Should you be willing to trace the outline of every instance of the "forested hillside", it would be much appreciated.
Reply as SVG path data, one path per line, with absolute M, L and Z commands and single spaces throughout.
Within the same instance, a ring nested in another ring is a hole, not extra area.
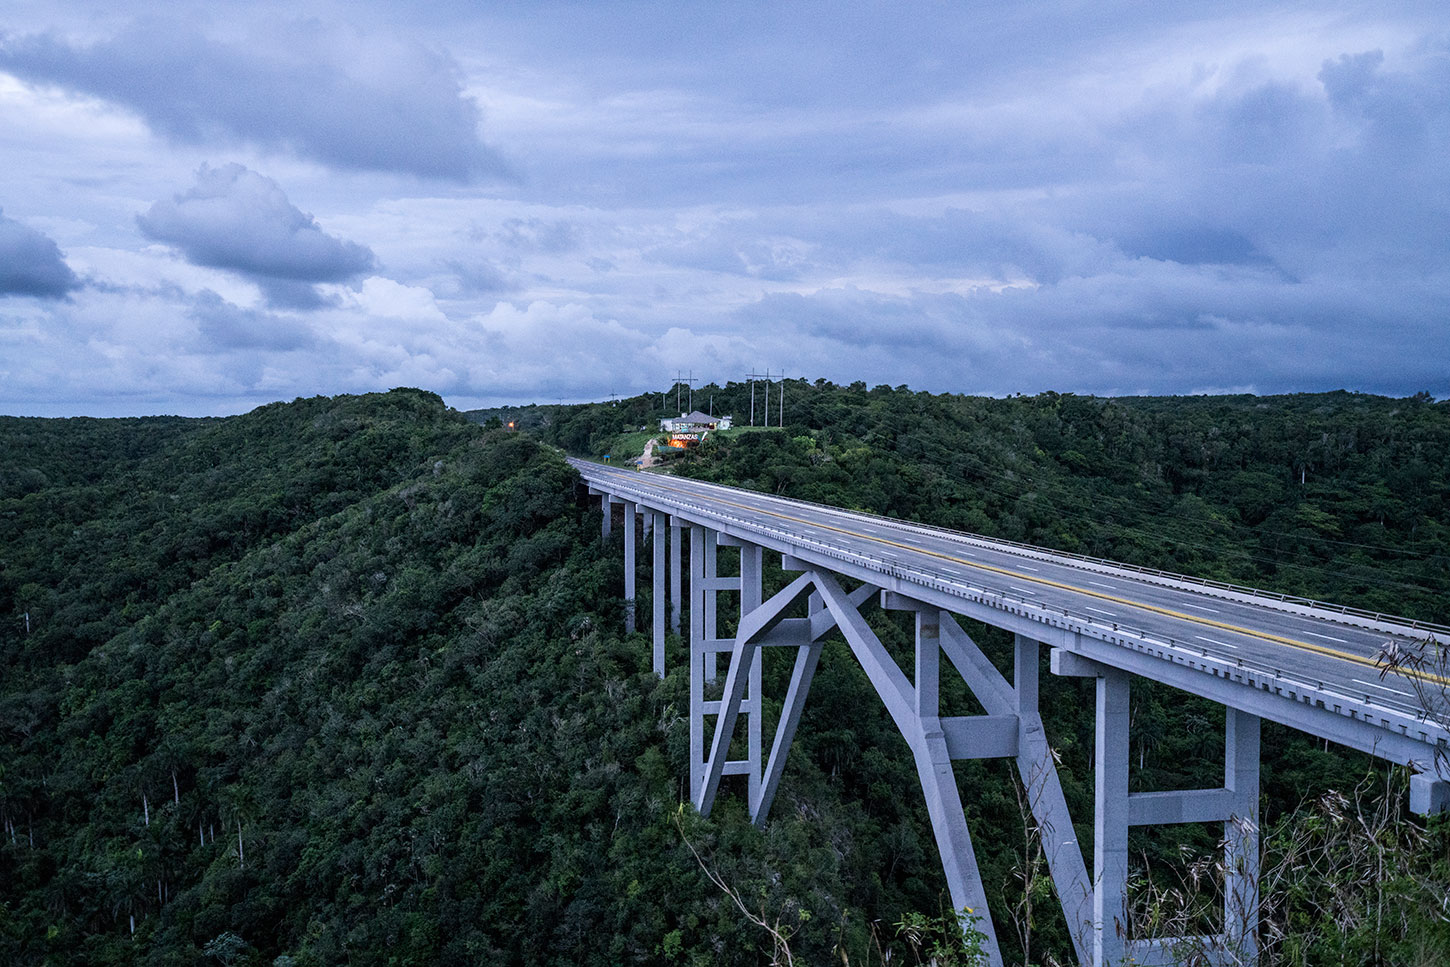
M 681 682 L 646 675 L 647 649 L 619 638 L 618 558 L 600 550 L 596 518 L 574 503 L 573 475 L 556 452 L 520 435 L 480 430 L 425 393 L 397 390 L 383 396 L 303 400 L 224 420 L 0 420 L 5 492 L 0 502 L 0 817 L 0 964 L 199 964 L 756 962 L 766 939 L 703 875 L 677 827 L 684 740 Z M 761 839 L 729 812 L 694 830 L 691 843 L 708 853 L 718 836 L 720 869 L 749 893 L 809 905 L 820 926 L 800 947 L 824 957 L 843 933 L 864 950 L 865 914 L 936 902 L 930 862 L 879 882 L 887 851 L 874 820 L 817 780 L 809 803 Z M 860 835 L 861 847 L 834 848 L 840 835 Z
M 770 824 L 755 832 L 728 790 L 708 822 L 683 809 L 687 694 L 676 641 L 665 681 L 650 676 L 647 636 L 622 636 L 619 542 L 600 544 L 597 512 L 576 499 L 573 474 L 549 441 L 586 453 L 662 416 L 660 395 L 608 404 L 520 409 L 529 433 L 477 425 L 422 391 L 295 401 L 227 419 L 0 420 L 0 964 L 768 964 L 775 944 L 703 871 L 694 851 L 751 912 L 786 934 L 797 963 L 922 963 L 929 945 L 897 925 L 943 911 L 939 862 L 906 748 L 842 644 L 827 646 Z M 1058 396 L 989 400 L 824 384 L 790 384 L 783 429 L 720 438 L 676 465 L 679 472 L 1071 549 L 1444 619 L 1450 421 L 1443 403 L 1350 396 L 1101 401 Z M 1441 954 L 1450 935 L 1437 901 L 1450 883 L 1450 828 L 1398 820 L 1393 773 L 1265 728 L 1266 847 L 1333 874 L 1296 882 L 1272 923 L 1299 924 L 1303 963 L 1404 963 Z M 1008 956 L 1025 932 L 1037 964 L 1065 956 L 1066 944 L 1005 763 L 961 764 L 973 833 Z M 1145 789 L 1209 781 L 1219 741 L 1214 709 L 1134 688 L 1134 783 Z M 1068 798 L 1090 843 L 1091 701 L 1080 681 L 1044 680 Z M 1211 853 L 1212 827 L 1134 840 L 1161 885 L 1185 869 L 1178 846 Z M 714 408 L 744 411 L 747 387 L 715 387 Z M 1370 841 L 1351 834 L 1382 807 L 1389 818 Z M 872 617 L 892 648 L 906 644 L 901 623 Z M 1380 793 L 1355 794 L 1368 776 Z M 990 649 L 1002 638 L 973 629 Z

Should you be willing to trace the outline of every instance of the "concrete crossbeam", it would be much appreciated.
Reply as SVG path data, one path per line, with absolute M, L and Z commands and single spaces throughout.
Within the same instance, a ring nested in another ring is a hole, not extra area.
M 1231 818 L 1234 801 L 1233 793 L 1227 789 L 1205 789 L 1199 790 L 1131 793 L 1128 797 L 1128 825 L 1160 825 L 1205 822 L 1222 822 Z
M 723 577 L 716 577 L 705 578 L 703 585 L 704 590 L 717 592 L 722 591 L 734 591 L 740 589 L 740 578 L 727 576 Z
M 707 700 L 702 703 L 702 710 L 704 715 L 719 715 L 725 703 L 720 700 Z M 736 712 L 753 712 L 757 707 L 753 698 L 742 698 L 736 705 Z
M 1019 720 L 1017 715 L 979 715 L 970 716 L 943 717 L 938 719 L 950 757 L 955 760 L 1016 757 L 1019 752 Z

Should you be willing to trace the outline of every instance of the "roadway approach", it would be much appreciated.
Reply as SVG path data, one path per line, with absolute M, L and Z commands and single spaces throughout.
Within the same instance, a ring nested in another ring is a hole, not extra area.
M 827 633 L 840 631 L 912 750 L 954 907 L 986 911 L 987 905 L 951 763 L 958 759 L 1003 757 L 1015 760 L 1078 957 L 1083 966 L 1175 964 L 1189 953 L 1222 965 L 1256 963 L 1259 896 L 1259 737 L 1262 718 L 1409 767 L 1411 809 L 1423 814 L 1450 809 L 1450 685 L 1443 661 L 1384 673 L 1381 656 L 1394 650 L 1437 654 L 1450 628 L 1022 545 L 681 478 L 569 460 L 600 503 L 605 538 L 622 515 L 627 630 L 634 631 L 638 542 L 652 543 L 653 668 L 664 675 L 666 628 L 679 634 L 683 594 L 689 594 L 690 788 L 694 806 L 708 815 L 724 775 L 744 775 L 751 816 L 758 825 L 768 814 Z M 1187 938 L 1130 938 L 1125 914 L 1129 826 L 1182 822 L 1223 822 L 1223 916 L 1217 933 Z M 1129 681 L 1137 674 L 1225 706 L 1224 784 L 1212 789 L 1129 793 Z M 1090 873 L 1072 825 L 1038 709 L 1038 683 L 1044 646 L 1051 673 L 1095 679 L 1093 856 Z M 763 743 L 762 648 L 794 649 L 796 660 L 767 755 Z M 903 671 L 862 616 L 876 607 L 914 612 L 913 667 Z M 1014 633 L 1013 678 L 1000 672 L 956 621 L 958 615 Z M 943 655 L 963 680 L 986 714 L 942 715 L 938 695 Z M 796 578 L 768 599 L 763 598 L 763 554 L 769 550 Z M 739 594 L 733 635 L 719 635 L 719 593 Z M 991 965 L 1003 962 L 990 915 L 977 921 Z M 738 575 L 721 576 L 719 555 L 725 547 L 739 552 Z M 723 685 L 718 681 L 721 655 L 729 659 Z

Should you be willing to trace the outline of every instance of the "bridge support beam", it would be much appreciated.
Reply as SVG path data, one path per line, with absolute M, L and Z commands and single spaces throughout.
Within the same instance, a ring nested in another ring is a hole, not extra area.
M 887 595 L 883 603 L 917 610 L 915 651 L 917 657 L 916 682 L 907 679 L 831 574 L 816 571 L 814 579 L 821 597 L 912 751 L 954 908 L 974 918 L 973 927 L 982 933 L 982 946 L 989 964 L 999 967 L 1002 960 L 952 765 L 954 756 L 938 706 L 941 611 L 899 596 Z M 971 757 L 971 751 L 963 748 L 957 758 Z
M 704 532 L 703 557 L 703 569 L 704 587 L 703 604 L 704 638 L 708 640 L 718 639 L 717 622 L 718 604 L 715 592 L 720 589 L 713 584 L 718 579 L 718 533 L 707 528 Z M 711 685 L 718 679 L 718 652 L 709 649 L 705 656 L 705 681 Z
M 835 621 L 807 575 L 790 585 L 787 590 L 794 589 L 785 604 L 793 603 L 803 593 L 807 594 L 806 618 L 775 620 L 760 619 L 759 645 L 796 647 L 796 656 L 768 759 L 765 763 L 760 798 L 750 803 L 752 822 L 761 827 L 767 819 L 780 782 L 788 755 L 823 647 L 821 640 L 835 625 Z M 863 584 L 847 596 L 851 607 L 858 610 L 877 596 L 878 588 Z M 782 562 L 784 570 L 804 570 L 803 566 L 786 555 Z M 777 597 L 763 607 L 773 607 Z
M 682 572 L 682 548 L 684 528 L 688 526 L 681 518 L 670 515 L 670 573 L 669 577 L 670 623 L 670 631 L 677 635 L 681 634 Z
M 1208 963 L 1241 965 L 1257 963 L 1258 951 L 1260 838 L 1259 833 L 1259 780 L 1260 718 L 1230 707 L 1225 710 L 1224 786 L 1217 789 L 1128 793 L 1129 674 L 1054 648 L 1052 662 L 1054 674 L 1096 678 L 1095 779 L 1095 852 L 1091 964 L 1095 967 L 1107 967 L 1127 960 L 1142 967 L 1170 967 L 1192 957 Z M 1127 834 L 1129 826 L 1221 821 L 1224 827 L 1223 931 L 1216 935 L 1129 940 L 1127 926 Z
M 1260 782 L 1260 718 L 1234 709 L 1226 709 L 1225 782 L 1230 797 L 1229 812 L 1224 821 L 1225 869 L 1224 941 L 1228 954 L 1237 956 L 1237 963 L 1257 963 L 1258 957 L 1260 842 L 1259 817 Z
M 602 516 L 601 527 L 601 537 L 606 540 L 610 537 L 612 525 L 613 505 L 618 499 L 608 494 L 601 494 L 600 499 Z
M 797 657 L 760 789 L 749 796 L 752 818 L 757 825 L 763 823 L 773 800 L 821 648 L 819 641 L 833 626 L 841 626 L 846 637 L 912 748 L 955 907 L 971 907 L 977 929 L 984 934 L 991 964 L 1001 961 L 951 763 L 957 759 L 1018 754 L 1018 722 L 1013 714 L 941 718 L 938 694 L 942 618 L 950 619 L 935 608 L 918 610 L 917 683 L 909 684 L 858 611 L 878 590 L 866 584 L 846 595 L 830 575 L 808 572 L 762 605 L 747 593 L 747 605 L 731 648 L 731 659 L 704 777 L 694 801 L 703 814 L 711 809 L 722 776 L 743 770 L 749 763 L 726 760 L 738 714 L 752 715 L 758 707 L 748 696 L 761 694 L 756 683 L 746 683 L 747 669 L 758 669 L 763 647 L 796 646 Z M 804 594 L 809 594 L 806 618 L 782 618 L 782 614 Z M 741 565 L 749 588 L 756 568 L 751 555 Z M 705 715 L 715 703 L 704 703 Z M 750 738 L 751 760 L 757 761 Z
M 1095 678 L 1094 821 L 1094 848 L 1090 964 L 1094 967 L 1115 967 L 1125 961 L 1129 952 L 1126 884 L 1128 871 L 1128 834 L 1130 815 L 1128 785 L 1129 745 L 1129 674 L 1054 648 L 1051 658 L 1054 675 Z
M 667 516 L 659 512 L 647 511 L 645 521 L 652 522 L 652 593 L 651 597 L 652 611 L 651 629 L 652 639 L 652 669 L 657 676 L 665 678 L 666 608 L 666 552 Z
M 625 630 L 626 634 L 632 634 L 636 629 L 636 519 L 637 515 L 635 502 L 624 501 L 624 580 Z
M 1085 965 L 1091 963 L 1094 891 L 1066 802 L 1053 753 L 1047 741 L 1039 706 L 1040 642 L 1018 633 L 1014 641 L 1014 696 L 1019 723 L 1019 749 L 1016 764 L 1052 880 L 1059 899 L 1079 963 Z
M 1127 948 L 1128 927 L 1127 906 L 1128 843 L 1129 679 L 1127 673 L 1103 666 L 1096 678 L 1095 697 L 1094 853 L 1093 876 L 1095 887 L 1093 910 L 1093 967 L 1115 967 L 1124 960 Z
M 693 802 L 700 802 L 704 781 L 704 731 L 705 629 L 704 588 L 705 528 L 693 524 L 689 529 L 690 534 L 689 587 L 689 692 L 690 698 L 689 721 L 689 742 L 690 797 Z

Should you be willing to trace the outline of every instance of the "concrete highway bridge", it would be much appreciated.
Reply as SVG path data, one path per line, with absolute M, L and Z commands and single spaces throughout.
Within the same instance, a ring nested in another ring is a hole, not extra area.
M 767 818 L 827 633 L 839 630 L 911 749 L 954 906 L 986 911 L 987 904 L 952 767 L 954 759 L 1013 758 L 1021 777 L 1078 958 L 1083 966 L 1172 964 L 1185 939 L 1221 964 L 1257 961 L 1260 722 L 1267 719 L 1411 768 L 1411 809 L 1423 813 L 1450 809 L 1450 707 L 1443 671 L 1412 668 L 1382 676 L 1381 651 L 1450 639 L 1447 628 L 1143 569 L 685 479 L 572 461 L 592 494 L 601 500 L 605 535 L 622 515 L 628 630 L 634 630 L 636 556 L 641 540 L 652 547 L 653 670 L 664 675 L 666 628 L 680 633 L 682 594 L 688 593 L 690 792 L 695 807 L 708 815 L 725 775 L 744 775 L 750 813 L 757 825 Z M 1125 912 L 1129 827 L 1184 822 L 1223 822 L 1225 883 L 1221 928 L 1211 937 L 1128 939 Z M 1222 787 L 1186 791 L 1129 793 L 1129 680 L 1136 674 L 1223 705 L 1226 721 Z M 1095 679 L 1093 856 L 1090 870 L 1078 842 L 1039 714 L 1038 685 L 1042 648 L 1049 648 L 1051 673 Z M 794 667 L 769 747 L 762 740 L 762 648 L 794 649 Z M 913 667 L 902 670 L 862 616 L 872 606 L 915 613 Z M 1013 632 L 1015 656 L 1010 682 L 956 621 L 959 616 Z M 938 695 L 943 669 L 959 674 L 986 714 L 942 715 Z M 765 600 L 762 580 L 764 553 L 779 554 L 784 571 L 800 575 Z M 739 615 L 731 637 L 718 634 L 720 592 L 738 593 Z M 978 921 L 992 965 L 1002 963 L 990 916 Z M 738 554 L 738 576 L 719 574 L 721 548 Z M 681 574 L 687 539 L 689 575 Z

